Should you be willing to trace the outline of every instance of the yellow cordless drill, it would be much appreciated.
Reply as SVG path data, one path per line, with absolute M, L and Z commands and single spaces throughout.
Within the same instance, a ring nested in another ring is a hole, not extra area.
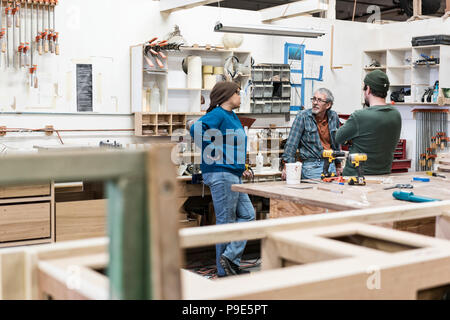
M 321 179 L 323 180 L 328 178 L 335 177 L 335 173 L 334 172 L 330 173 L 329 171 L 329 167 L 332 162 L 336 160 L 336 158 L 343 157 L 345 157 L 345 152 L 340 151 L 328 150 L 324 150 L 322 155 L 324 159 L 324 164 L 323 171 L 321 175 Z
M 362 168 L 361 163 L 367 161 L 367 154 L 361 153 L 357 153 L 355 154 L 351 154 L 348 156 L 348 160 L 357 168 L 358 176 L 356 177 L 350 177 L 348 183 L 350 185 L 359 185 L 363 186 L 366 185 L 365 177 L 364 177 Z

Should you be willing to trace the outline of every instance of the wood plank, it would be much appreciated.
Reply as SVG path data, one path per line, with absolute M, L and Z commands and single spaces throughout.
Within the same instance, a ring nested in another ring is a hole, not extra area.
M 446 239 L 450 240 L 450 216 L 442 215 L 444 216 L 436 217 L 436 227 L 435 234 L 436 238 L 439 238 Z
M 197 292 L 189 299 L 340 299 L 417 299 L 419 290 L 448 284 L 450 277 L 450 243 L 443 240 L 361 224 L 352 223 L 318 228 L 277 233 L 271 236 L 275 240 L 290 240 L 290 245 L 299 244 L 298 249 L 291 252 L 284 250 L 284 254 L 298 256 L 303 246 L 313 254 L 323 254 L 338 255 L 337 259 L 274 270 L 270 270 L 237 277 L 224 278 L 216 281 L 216 287 L 205 292 Z M 397 253 L 388 253 L 373 249 L 361 247 L 324 238 L 333 235 L 352 234 L 353 232 L 391 241 L 408 244 L 418 248 Z M 374 272 L 381 276 L 377 288 L 373 287 Z
M 384 300 L 413 299 L 417 298 L 417 291 L 423 288 L 444 285 L 450 281 L 450 256 L 438 256 L 434 259 L 426 260 L 411 257 L 403 258 L 396 256 L 382 259 L 378 257 L 354 258 L 335 260 L 332 264 L 325 262 L 267 271 L 253 274 L 249 276 L 245 275 L 217 281 L 215 289 L 196 293 L 188 299 L 223 299 L 254 300 L 331 300 L 367 300 L 380 299 Z M 367 286 L 375 272 L 370 272 L 370 266 L 380 266 L 379 271 L 382 278 L 380 290 L 371 289 Z
M 2 158 L 2 165 L 0 168 L 0 185 L 15 184 L 15 185 L 48 181 L 50 176 L 55 181 L 76 181 L 82 177 L 84 181 L 98 181 L 102 180 L 115 179 L 121 176 L 138 176 L 142 174 L 142 170 L 145 166 L 145 151 L 98 150 L 95 151 L 75 152 L 63 152 L 43 154 L 21 155 L 13 155 Z
M 337 212 L 327 215 L 313 215 L 283 218 L 284 219 L 273 219 L 236 224 L 224 225 L 207 226 L 200 228 L 190 228 L 179 230 L 180 239 L 182 248 L 186 248 L 210 245 L 218 243 L 224 243 L 232 241 L 261 239 L 266 237 L 270 232 L 298 229 L 302 229 L 321 226 L 339 224 L 349 222 L 376 223 L 408 220 L 416 218 L 421 218 L 439 216 L 442 212 L 450 210 L 450 200 L 445 201 L 414 204 L 406 204 L 402 206 L 387 207 Z
M 182 264 L 182 260 L 178 237 L 175 236 L 179 229 L 179 221 L 177 215 L 175 214 L 178 210 L 176 198 L 178 190 L 176 180 L 176 173 L 175 168 L 171 163 L 166 160 L 170 158 L 171 151 L 171 147 L 160 147 L 154 146 L 148 154 L 147 165 L 147 172 L 149 208 L 148 207 L 149 216 L 151 243 L 150 254 L 151 252 L 152 286 L 154 299 L 181 299 L 181 279 L 180 268 Z M 164 171 L 164 175 L 160 174 Z
M 0 248 L 8 248 L 25 246 L 36 245 L 44 244 L 48 244 L 53 242 L 51 238 L 42 238 L 44 239 L 28 240 L 16 241 L 0 243 Z
M 421 16 L 422 14 L 422 0 L 413 0 L 413 15 L 414 17 Z
M 328 9 L 328 4 L 324 3 L 319 0 L 303 0 L 301 1 L 291 2 L 287 4 L 281 5 L 260 10 L 259 11 L 262 17 L 262 22 L 271 22 L 283 19 L 290 18 L 302 15 L 315 13 L 318 12 L 326 12 Z
M 169 13 L 169 14 L 175 11 L 192 8 L 199 6 L 201 6 L 212 3 L 220 2 L 223 0 L 160 0 L 160 12 L 165 13 Z
M 0 300 L 22 300 L 25 296 L 25 280 L 24 276 L 25 272 L 25 252 L 22 250 L 11 250 L 0 255 Z
M 50 202 L 43 203 L 28 204 L 16 205 L 8 205 L 0 206 L 0 242 L 4 242 L 33 239 L 46 238 L 50 238 L 51 219 Z
M 56 203 L 56 208 L 55 212 L 56 216 L 56 241 L 63 241 L 106 236 L 106 210 L 107 200 L 103 199 L 98 200 L 66 202 Z
M 16 198 L 38 196 L 50 195 L 50 184 L 41 184 L 39 185 L 32 185 L 18 186 L 4 187 L 0 187 L 0 199 L 9 198 Z
M 38 267 L 39 289 L 43 297 L 50 295 L 52 299 L 59 300 L 104 300 L 108 299 L 108 282 L 107 277 L 89 268 L 77 265 L 70 265 L 54 263 L 51 261 L 40 262 Z

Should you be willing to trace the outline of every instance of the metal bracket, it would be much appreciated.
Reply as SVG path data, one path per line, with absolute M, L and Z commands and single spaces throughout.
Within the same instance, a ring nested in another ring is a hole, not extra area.
M 53 135 L 54 131 L 54 127 L 51 125 L 47 125 L 49 126 L 45 126 L 45 132 L 46 136 L 50 136 Z

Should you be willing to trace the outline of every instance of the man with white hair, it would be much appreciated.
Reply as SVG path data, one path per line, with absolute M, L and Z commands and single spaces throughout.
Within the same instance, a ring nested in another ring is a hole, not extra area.
M 335 136 L 340 124 L 337 113 L 331 109 L 334 102 L 334 97 L 330 90 L 323 88 L 319 88 L 311 99 L 312 105 L 311 109 L 299 111 L 294 121 L 282 156 L 284 163 L 292 163 L 296 162 L 296 154 L 298 149 L 300 152 L 300 158 L 302 162 L 302 179 L 320 179 L 323 171 L 324 162 L 323 155 L 323 150 L 331 150 L 340 151 L 340 145 L 335 141 Z M 343 173 L 340 162 L 337 158 L 335 167 L 334 163 L 330 165 L 329 170 L 339 175 Z M 284 167 L 282 178 L 286 179 L 286 173 Z

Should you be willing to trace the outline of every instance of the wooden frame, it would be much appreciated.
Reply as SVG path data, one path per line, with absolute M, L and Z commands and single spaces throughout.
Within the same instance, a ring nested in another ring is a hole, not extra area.
M 176 212 L 176 180 L 174 167 L 169 162 L 171 151 L 171 145 L 157 145 L 147 151 L 129 152 L 108 150 L 92 152 L 47 154 L 37 155 L 3 157 L 3 165 L 0 169 L 0 185 L 43 182 L 51 179 L 61 181 L 105 181 L 109 201 L 108 206 L 109 261 L 108 268 L 109 287 L 107 296 L 113 299 L 177 299 L 181 291 L 179 287 L 181 256 L 177 238 L 171 237 L 178 231 L 178 219 L 176 215 L 167 215 L 165 211 Z M 38 287 L 40 267 L 39 262 L 46 259 L 38 254 L 40 249 L 45 254 L 60 249 L 59 254 L 72 256 L 87 255 L 83 246 L 87 242 L 78 242 L 71 251 L 63 244 L 21 249 L 0 254 L 0 295 L 10 297 L 40 298 Z M 53 270 L 40 277 L 49 284 L 46 290 L 53 290 L 52 294 L 62 297 L 99 297 L 76 291 L 65 295 L 61 280 L 52 282 L 50 278 L 59 274 L 53 265 L 45 270 Z M 26 275 L 24 280 L 23 273 L 16 273 L 20 266 Z M 166 250 L 164 257 L 160 259 L 162 250 Z M 158 202 L 165 199 L 164 207 Z M 170 288 L 165 284 L 171 284 Z
M 220 2 L 223 0 L 160 0 L 160 12 L 163 13 L 169 14 L 175 11 L 192 8 L 205 5 L 212 3 Z
M 437 202 L 393 207 L 341 212 L 327 215 L 308 216 L 179 230 L 181 247 L 186 248 L 209 245 L 219 242 L 247 239 L 262 239 L 262 272 L 214 281 L 207 280 L 198 275 L 183 270 L 178 278 L 163 279 L 158 286 L 172 292 L 174 299 L 401 299 L 415 299 L 423 296 L 419 291 L 447 285 L 450 281 L 450 241 L 383 228 L 366 224 L 387 221 L 398 221 L 421 217 L 438 216 L 438 236 L 450 240 L 450 201 Z M 107 277 L 91 269 L 105 268 L 109 260 L 106 253 L 108 242 L 107 238 L 99 238 L 26 248 L 6 249 L 0 252 L 0 298 L 7 299 L 40 298 L 49 293 L 55 298 L 66 299 L 106 299 L 109 283 Z M 178 273 L 179 261 L 167 251 L 169 238 L 173 242 L 173 234 L 160 235 L 167 238 L 159 241 L 161 262 L 160 267 L 166 266 L 165 272 Z M 369 245 L 359 246 L 332 239 L 356 233 L 367 237 Z M 67 266 L 72 266 L 78 273 L 78 285 L 73 288 L 66 287 L 74 273 Z M 16 270 L 24 270 L 23 274 Z
M 170 147 L 157 146 L 146 152 L 110 152 L 20 157 L 5 157 L 0 172 L 0 185 L 17 180 L 23 183 L 48 179 L 49 172 L 60 179 L 106 179 L 109 190 L 109 240 L 105 238 L 84 240 L 31 247 L 0 250 L 0 299 L 39 299 L 49 295 L 57 299 L 327 299 L 413 299 L 423 297 L 421 291 L 436 287 L 440 290 L 450 283 L 450 225 L 450 200 L 400 206 L 338 212 L 325 215 L 315 215 L 177 230 L 178 222 L 177 213 L 175 171 L 168 168 L 167 160 L 170 156 Z M 252 239 L 262 239 L 262 272 L 210 281 L 181 269 L 181 249 L 205 246 L 225 242 Z M 414 219 L 437 216 L 437 236 L 446 239 L 439 239 L 368 225 L 376 223 Z M 362 237 L 361 244 L 344 243 L 341 238 Z M 97 271 L 108 266 L 108 277 Z M 70 162 L 72 172 L 68 172 L 63 161 Z M 28 168 L 31 164 L 39 165 L 41 171 Z M 91 170 L 97 164 L 97 170 Z
M 0 221 L 0 248 L 34 244 L 50 243 L 55 241 L 55 226 L 54 205 L 55 201 L 54 186 L 53 182 L 46 181 L 46 183 L 41 184 L 17 185 L 6 187 L 0 187 L 0 207 L 2 214 Z
M 321 0 L 310 0 L 304 1 L 298 1 L 265 9 L 259 10 L 261 14 L 262 18 L 262 22 L 266 23 L 288 18 L 296 17 L 301 15 L 310 14 L 318 12 L 327 12 L 329 8 L 329 4 Z

